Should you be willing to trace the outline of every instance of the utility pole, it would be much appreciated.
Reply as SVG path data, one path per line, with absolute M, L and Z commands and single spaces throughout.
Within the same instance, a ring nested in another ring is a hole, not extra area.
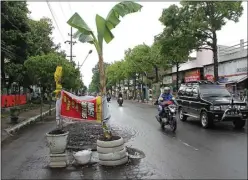
M 69 57 L 70 57 L 70 62 L 72 62 L 72 58 L 77 56 L 73 56 L 72 51 L 73 44 L 74 46 L 76 43 L 76 41 L 72 41 L 73 36 L 72 31 L 72 26 L 71 28 L 71 33 L 68 33 L 68 34 L 70 37 L 70 41 L 68 40 L 63 43 L 67 43 L 70 44 L 70 56 L 66 56 Z

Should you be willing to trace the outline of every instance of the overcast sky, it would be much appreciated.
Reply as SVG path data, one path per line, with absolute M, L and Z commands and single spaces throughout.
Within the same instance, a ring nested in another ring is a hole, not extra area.
M 104 62 L 112 62 L 116 60 L 121 60 L 124 56 L 124 51 L 144 42 L 150 46 L 153 42 L 154 36 L 162 31 L 163 27 L 158 20 L 161 15 L 163 8 L 166 8 L 172 4 L 177 4 L 179 3 L 159 2 L 140 2 L 143 6 L 142 11 L 134 14 L 129 15 L 123 18 L 121 22 L 113 31 L 115 38 L 108 44 L 103 46 L 104 51 Z M 61 43 L 63 50 L 66 50 L 67 54 L 70 55 L 70 48 L 68 44 L 64 44 L 64 41 L 69 39 L 68 33 L 70 32 L 70 27 L 66 22 L 75 12 L 79 13 L 93 31 L 96 31 L 95 16 L 97 13 L 105 18 L 115 3 L 113 2 L 49 2 L 56 20 L 53 17 L 48 7 L 47 2 L 28 2 L 29 8 L 31 12 L 31 18 L 37 20 L 43 17 L 48 17 L 52 19 L 55 28 L 52 35 L 55 43 Z M 247 2 L 243 2 L 244 12 L 238 23 L 228 22 L 226 26 L 218 33 L 218 44 L 223 45 L 234 45 L 239 43 L 240 39 L 245 39 L 247 42 Z M 94 51 L 88 58 L 81 69 L 81 71 L 85 85 L 90 85 L 92 74 L 91 68 L 92 69 L 98 61 L 97 53 L 92 45 L 79 43 L 73 46 L 73 55 L 75 55 L 74 61 L 82 63 L 90 49 Z M 56 25 L 55 21 L 58 23 L 59 31 Z

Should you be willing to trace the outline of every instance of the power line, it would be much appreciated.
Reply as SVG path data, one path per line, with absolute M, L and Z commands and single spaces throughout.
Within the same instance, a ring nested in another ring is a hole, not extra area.
M 70 13 L 73 13 L 70 3 L 71 2 L 68 2 L 70 11 L 72 12 Z
M 49 4 L 48 0 L 46 0 L 47 2 L 48 7 L 51 13 L 56 25 L 61 36 L 64 42 L 65 40 L 62 34 L 58 25 L 55 17 L 51 6 L 50 7 L 50 2 Z
M 65 19 L 67 19 L 63 10 L 61 3 L 61 1 L 59 0 L 59 2 L 58 2 L 63 15 Z
M 2 12 L 1 14 L 14 28 L 15 28 L 21 32 L 23 32 L 13 24 Z

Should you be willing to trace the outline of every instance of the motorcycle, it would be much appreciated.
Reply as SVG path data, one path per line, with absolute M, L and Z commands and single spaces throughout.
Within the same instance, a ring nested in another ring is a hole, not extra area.
M 118 101 L 119 106 L 122 106 L 123 102 L 123 98 L 121 97 L 119 97 L 117 103 Z
M 162 114 L 160 117 L 156 116 L 157 121 L 160 123 L 162 129 L 166 128 L 164 127 L 166 126 L 170 126 L 171 130 L 174 132 L 175 132 L 177 128 L 176 111 L 176 105 L 174 105 L 172 101 L 167 101 L 165 106 L 163 107 Z M 167 118 L 167 122 L 166 120 Z
M 107 98 L 107 102 L 110 102 L 111 98 L 109 95 Z

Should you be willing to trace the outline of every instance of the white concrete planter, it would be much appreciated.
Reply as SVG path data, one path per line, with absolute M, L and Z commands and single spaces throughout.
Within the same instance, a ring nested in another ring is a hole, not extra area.
M 109 141 L 97 140 L 97 150 L 99 158 L 99 164 L 106 166 L 115 166 L 124 164 L 128 162 L 128 154 L 124 144 L 124 141 L 122 137 L 118 137 L 120 138 L 112 141 Z
M 64 153 L 66 149 L 68 136 L 69 132 L 66 132 L 62 134 L 52 134 L 48 133 L 46 134 L 48 145 L 50 149 L 50 154 L 59 154 Z
M 121 158 L 127 157 L 128 153 L 127 155 L 127 151 L 125 147 L 123 150 L 112 153 L 104 154 L 99 153 L 98 155 L 99 159 L 104 160 L 102 161 L 106 161 L 110 160 L 113 161 L 123 159 Z

